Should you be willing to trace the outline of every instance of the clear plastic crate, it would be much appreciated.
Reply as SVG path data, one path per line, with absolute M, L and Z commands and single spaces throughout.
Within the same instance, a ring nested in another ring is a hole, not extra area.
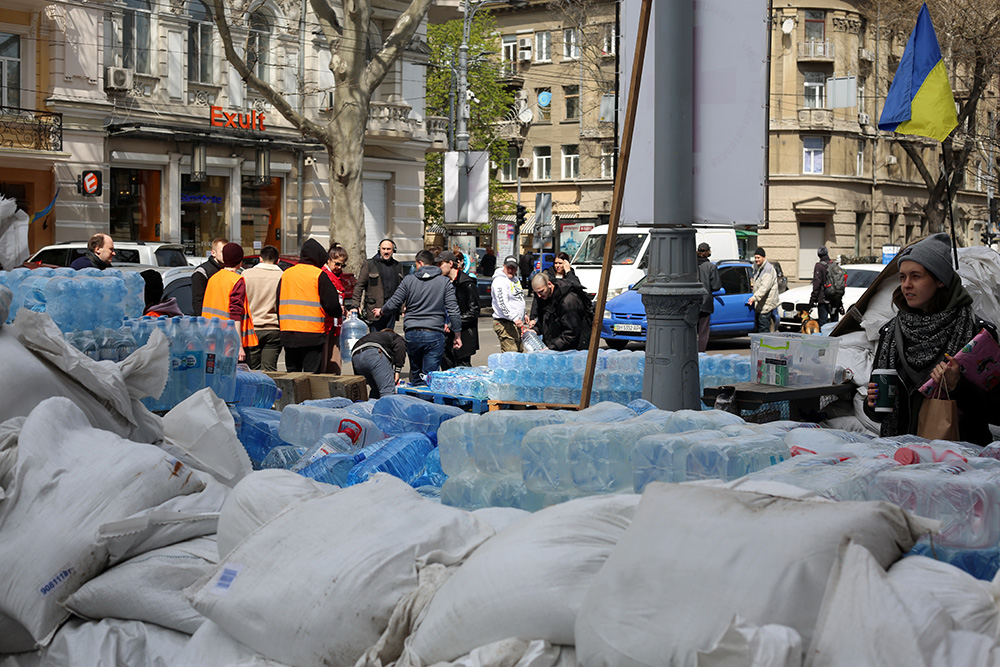
M 755 383 L 782 386 L 798 386 L 824 384 L 834 385 L 839 340 L 828 336 L 810 335 L 795 333 L 774 333 L 770 334 L 750 334 L 751 344 L 751 377 Z

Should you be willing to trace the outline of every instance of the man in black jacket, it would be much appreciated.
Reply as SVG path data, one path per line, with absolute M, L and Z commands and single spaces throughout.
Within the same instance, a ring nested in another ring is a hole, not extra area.
M 208 281 L 212 276 L 222 268 L 222 249 L 228 244 L 228 240 L 220 237 L 213 240 L 211 246 L 211 256 L 191 273 L 192 310 L 197 317 L 201 315 L 204 297 Z
M 391 239 L 386 238 L 380 242 L 377 254 L 367 260 L 363 273 L 358 282 L 361 297 L 355 301 L 360 309 L 360 316 L 369 326 L 369 330 L 373 332 L 388 328 L 393 330 L 399 314 L 384 314 L 378 317 L 373 313 L 376 309 L 380 310 L 393 294 L 404 278 L 403 266 L 394 258 L 395 244 Z
M 541 335 L 547 348 L 558 351 L 586 349 L 589 344 L 594 312 L 584 292 L 579 286 L 567 281 L 560 280 L 552 281 L 547 273 L 541 272 L 532 277 L 531 286 L 538 303 L 538 319 L 533 324 L 532 328 Z
M 698 352 L 706 352 L 710 333 L 710 323 L 711 315 L 714 311 L 714 299 L 713 294 L 721 288 L 721 279 L 716 265 L 709 260 L 711 249 L 709 244 L 702 242 L 697 246 L 697 262 L 699 278 L 706 292 L 703 298 L 699 313 L 698 326 Z
M 455 335 L 450 326 L 446 333 L 445 350 L 441 365 L 444 370 L 457 366 L 471 366 L 471 358 L 479 348 L 478 329 L 478 320 L 480 312 L 479 296 L 476 281 L 460 269 L 460 264 L 456 255 L 451 251 L 446 250 L 438 254 L 436 260 L 442 274 L 452 280 L 460 313 L 462 346 L 457 350 L 453 346 Z

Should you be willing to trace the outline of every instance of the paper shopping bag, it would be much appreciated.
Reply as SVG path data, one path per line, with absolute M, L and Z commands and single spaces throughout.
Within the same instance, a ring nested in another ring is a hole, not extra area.
M 932 440 L 937 439 L 955 441 L 959 440 L 958 417 L 957 401 L 951 400 L 946 389 L 944 389 L 944 398 L 941 398 L 943 383 L 937 387 L 933 397 L 924 397 L 919 414 L 917 436 Z

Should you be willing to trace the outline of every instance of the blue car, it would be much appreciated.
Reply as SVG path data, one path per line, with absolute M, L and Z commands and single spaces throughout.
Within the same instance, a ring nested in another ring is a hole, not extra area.
M 710 320 L 710 333 L 711 337 L 743 336 L 755 330 L 754 310 L 746 304 L 752 293 L 751 288 L 752 262 L 740 260 L 717 261 L 722 288 L 714 294 L 715 308 Z M 644 307 L 638 289 L 645 277 L 628 290 L 607 302 L 603 318 L 601 337 L 611 349 L 624 349 L 630 341 L 645 342 L 647 333 L 647 322 Z

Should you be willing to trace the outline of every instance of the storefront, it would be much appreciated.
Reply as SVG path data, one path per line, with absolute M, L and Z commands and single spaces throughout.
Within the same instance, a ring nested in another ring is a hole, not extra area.
M 110 233 L 112 237 L 122 240 L 157 242 L 161 240 L 160 206 L 162 175 L 161 170 L 151 169 L 111 168 L 109 186 L 110 192 Z
M 207 175 L 204 182 L 192 182 L 191 174 L 181 174 L 180 205 L 180 241 L 185 247 L 187 253 L 197 257 L 207 256 L 211 251 L 212 240 L 219 238 L 230 239 L 229 200 L 229 178 L 218 175 Z

